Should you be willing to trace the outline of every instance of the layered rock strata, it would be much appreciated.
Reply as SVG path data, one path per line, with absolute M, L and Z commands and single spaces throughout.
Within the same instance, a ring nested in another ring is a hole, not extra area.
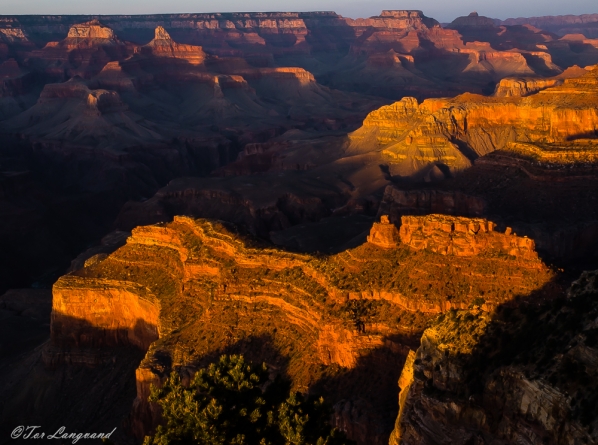
M 387 215 L 382 215 L 380 223 L 374 223 L 370 234 L 367 238 L 368 242 L 375 245 L 386 248 L 397 248 L 400 242 L 400 235 L 398 230 L 394 224 L 391 224 Z
M 239 351 L 284 368 L 299 390 L 321 388 L 332 403 L 346 401 L 336 406 L 336 419 L 361 444 L 387 442 L 392 417 L 381 407 L 394 398 L 388 390 L 404 361 L 412 338 L 429 315 L 453 308 L 466 307 L 482 294 L 487 308 L 539 288 L 553 275 L 535 256 L 495 256 L 492 250 L 477 253 L 476 261 L 457 256 L 448 265 L 439 254 L 399 244 L 382 248 L 371 242 L 337 255 L 323 256 L 293 254 L 261 246 L 220 224 L 177 216 L 171 224 L 136 228 L 124 246 L 108 256 L 85 262 L 84 268 L 61 278 L 55 285 L 52 321 L 52 346 L 46 353 L 46 362 L 56 364 L 59 360 L 93 362 L 88 355 L 96 351 L 96 361 L 103 359 L 101 351 L 119 344 L 150 349 L 137 372 L 138 396 L 134 406 L 133 428 L 140 437 L 156 425 L 157 412 L 146 400 L 150 383 L 158 384 L 172 368 L 184 374 L 222 351 Z M 353 383 L 370 389 L 372 397 L 351 395 L 353 384 L 343 384 L 336 372 L 344 369 L 353 375 Z M 371 240 L 380 242 L 380 226 L 391 228 L 387 220 L 372 229 Z M 349 406 L 360 407 L 365 417 L 351 417 Z M 372 372 L 382 372 L 380 379 L 370 379 Z
M 539 92 L 544 89 L 562 84 L 562 79 L 537 79 L 515 78 L 505 78 L 500 81 L 496 88 L 494 95 L 497 97 L 522 97 Z
M 582 33 L 590 38 L 594 38 L 598 37 L 598 33 L 596 30 L 596 25 L 598 22 L 598 14 L 584 14 L 579 16 L 571 15 L 549 16 L 522 18 L 512 18 L 502 21 L 506 25 L 521 25 L 530 24 L 537 27 L 542 28 L 560 35 L 576 33 Z
M 469 256 L 475 256 L 481 253 L 487 254 L 506 255 L 529 260 L 537 259 L 533 239 L 517 237 L 509 227 L 504 234 L 495 232 L 495 224 L 484 219 L 445 216 L 441 215 L 429 215 L 425 217 L 406 216 L 402 218 L 400 230 L 400 238 L 402 243 L 416 250 L 426 249 L 444 255 Z
M 174 42 L 167 31 L 162 26 L 158 26 L 155 30 L 155 35 L 153 40 L 139 50 L 143 53 L 148 53 L 154 56 L 182 59 L 188 62 L 192 65 L 198 65 L 204 62 L 206 55 L 200 46 L 187 45 Z
M 70 28 L 65 40 L 48 42 L 41 50 L 32 51 L 30 55 L 34 65 L 43 66 L 45 73 L 64 81 L 65 74 L 69 77 L 80 76 L 84 78 L 89 78 L 98 73 L 109 61 L 122 60 L 134 52 L 134 46 L 119 40 L 114 30 L 95 20 L 74 25 Z
M 422 337 L 421 344 L 414 357 L 413 367 L 402 380 L 406 393 L 401 399 L 401 412 L 390 440 L 390 444 L 477 444 L 598 443 L 596 408 L 598 389 L 592 377 L 596 372 L 598 354 L 595 317 L 598 313 L 597 301 L 596 272 L 585 272 L 569 291 L 567 297 L 547 302 L 533 301 L 518 308 L 505 308 L 492 315 L 477 310 L 453 312 L 440 316 Z
M 598 97 L 598 70 L 594 69 L 581 76 L 560 80 L 552 87 L 544 89 L 537 94 L 526 97 L 506 97 L 494 98 L 465 94 L 452 99 L 429 99 L 419 104 L 414 98 L 405 98 L 398 102 L 370 113 L 360 129 L 349 135 L 351 152 L 379 151 L 389 166 L 390 173 L 400 178 L 434 180 L 432 169 L 436 168 L 441 178 L 459 172 L 470 166 L 473 159 L 497 150 L 507 148 L 510 142 L 550 143 L 556 144 L 596 136 L 598 129 L 598 116 L 594 104 Z
M 584 49 L 584 44 L 561 42 L 556 35 L 528 26 L 491 26 L 492 20 L 479 17 L 467 17 L 450 25 L 455 29 L 445 29 L 435 20 L 416 10 L 384 10 L 377 16 L 354 20 L 329 12 L 295 13 L 290 12 L 266 13 L 175 14 L 146 16 L 27 16 L 2 18 L 8 33 L 22 32 L 41 44 L 49 44 L 45 56 L 59 60 L 60 52 L 51 48 L 69 46 L 79 52 L 73 58 L 81 57 L 83 48 L 109 42 L 116 43 L 116 34 L 135 45 L 129 45 L 126 54 L 136 51 L 179 53 L 181 58 L 192 57 L 197 62 L 201 57 L 189 55 L 190 48 L 201 46 L 208 53 L 234 64 L 247 64 L 257 67 L 287 66 L 286 58 L 300 61 L 302 68 L 315 67 L 327 86 L 358 92 L 362 91 L 394 99 L 412 94 L 419 98 L 446 96 L 469 90 L 481 93 L 506 76 L 546 76 L 558 74 L 561 70 L 575 63 L 585 65 L 598 62 L 598 55 Z M 156 26 L 179 42 L 177 49 L 165 39 L 157 38 L 148 46 Z M 116 52 L 105 44 L 94 58 L 107 51 L 112 57 Z M 94 68 L 76 70 L 69 66 L 73 73 L 86 74 Z M 312 57 L 316 52 L 334 56 L 324 59 Z M 52 43 L 65 38 L 72 43 Z M 436 75 L 443 68 L 443 77 Z M 469 30 L 477 30 L 472 37 Z M 552 61 L 556 56 L 559 66 Z M 13 51 L 9 44 L 7 52 Z
M 390 184 L 385 190 L 383 198 L 379 209 L 379 214 L 387 214 L 393 223 L 400 225 L 401 217 L 405 215 L 415 215 L 438 214 L 474 217 L 480 217 L 485 215 L 487 207 L 486 201 L 482 198 L 478 196 L 469 195 L 463 192 L 459 191 L 432 189 L 426 189 L 404 190 Z

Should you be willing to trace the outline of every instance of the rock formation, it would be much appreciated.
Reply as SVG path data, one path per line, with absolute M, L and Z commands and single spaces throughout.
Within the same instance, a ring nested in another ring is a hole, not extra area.
M 598 14 L 585 14 L 577 16 L 573 15 L 550 16 L 522 18 L 511 18 L 501 22 L 506 25 L 522 25 L 529 24 L 555 33 L 562 36 L 567 34 L 580 33 L 585 35 L 589 38 L 594 38 L 598 37 L 596 30 L 596 23 L 598 23 Z
M 445 29 L 421 11 L 394 11 L 355 21 L 332 13 L 246 13 L 133 16 L 25 16 L 0 18 L 0 286 L 48 286 L 71 265 L 69 273 L 56 281 L 50 345 L 36 348 L 48 336 L 47 320 L 31 322 L 12 293 L 0 303 L 3 316 L 17 327 L 32 324 L 37 334 L 20 343 L 36 350 L 18 357 L 10 344 L 10 361 L 0 364 L 0 407 L 4 422 L 17 424 L 16 413 L 35 412 L 54 423 L 77 418 L 75 425 L 117 424 L 130 408 L 134 387 L 133 371 L 137 369 L 137 396 L 130 424 L 139 437 L 158 423 L 160 414 L 147 401 L 148 388 L 174 369 L 185 379 L 222 352 L 242 352 L 255 361 L 266 360 L 276 372 L 292 377 L 294 388 L 323 395 L 334 404 L 334 422 L 360 443 L 386 443 L 399 410 L 415 420 L 399 432 L 425 442 L 408 395 L 417 389 L 421 363 L 411 358 L 427 322 L 440 313 L 478 306 L 487 312 L 529 297 L 535 302 L 555 295 L 554 274 L 536 255 L 567 268 L 566 261 L 591 261 L 598 247 L 598 183 L 596 179 L 597 83 L 598 42 L 576 32 L 561 37 L 531 25 L 497 23 L 472 15 Z M 53 411 L 53 394 L 77 395 L 89 388 L 90 399 Z M 125 246 L 123 232 L 97 243 L 112 229 L 135 229 Z M 238 224 L 239 232 L 226 225 L 188 216 L 226 220 Z M 267 239 L 300 253 L 293 253 L 262 244 Z M 396 403 L 397 385 L 405 360 L 399 407 Z M 592 402 L 578 394 L 580 414 Z M 95 404 L 104 390 L 109 390 L 110 402 Z M 498 380 L 497 387 L 512 388 L 511 380 Z M 389 215 L 372 227 L 365 243 L 374 216 Z M 42 356 L 52 373 L 38 367 Z M 239 235 L 248 231 L 262 240 Z
M 436 20 L 425 16 L 422 11 L 404 10 L 389 10 L 371 18 L 353 20 L 330 12 L 306 13 L 245 13 L 197 14 L 126 17 L 113 16 L 85 17 L 56 16 L 49 18 L 26 16 L 4 18 L 6 29 L 19 30 L 40 44 L 49 45 L 38 57 L 48 60 L 60 60 L 68 46 L 81 52 L 88 46 L 119 46 L 115 36 L 133 42 L 121 56 L 137 50 L 160 53 L 178 51 L 181 58 L 190 57 L 190 48 L 201 46 L 207 53 L 235 63 L 244 62 L 256 67 L 289 66 L 287 60 L 301 60 L 301 68 L 317 67 L 320 82 L 335 88 L 372 93 L 396 99 L 405 96 L 426 97 L 452 95 L 463 91 L 486 92 L 489 82 L 497 82 L 504 76 L 525 75 L 540 76 L 553 75 L 574 63 L 587 65 L 598 62 L 598 56 L 575 44 L 561 43 L 555 35 L 532 27 L 515 25 L 491 26 L 492 20 L 481 17 L 468 17 L 457 19 L 450 29 L 443 29 Z M 159 38 L 147 45 L 157 26 L 161 29 L 159 37 L 172 36 L 179 46 L 176 50 L 166 38 Z M 115 48 L 104 49 L 110 60 L 115 61 Z M 319 59 L 312 56 L 318 53 L 329 53 L 334 57 Z M 445 74 L 442 80 L 436 73 L 442 64 Z M 201 63 L 202 56 L 193 55 L 194 63 Z M 465 78 L 468 86 L 461 85 Z M 65 42 L 55 43 L 65 37 Z
M 88 78 L 98 73 L 108 62 L 125 58 L 134 51 L 132 46 L 120 41 L 112 29 L 102 24 L 97 20 L 74 25 L 69 30 L 65 39 L 57 42 L 49 42 L 40 50 L 31 52 L 31 59 L 39 60 L 38 64 L 44 66 L 47 73 L 61 78 L 66 71 L 68 77 L 78 76 Z
M 82 40 L 86 42 L 90 39 L 100 41 L 105 40 L 116 44 L 116 37 L 114 31 L 108 27 L 104 26 L 97 20 L 93 20 L 88 22 L 72 26 L 69 30 L 67 37 L 67 42 L 75 44 Z
M 597 354 L 595 315 L 598 310 L 595 300 L 595 273 L 585 272 L 568 293 L 568 297 L 552 301 L 531 302 L 517 308 L 505 307 L 497 313 L 489 314 L 476 309 L 441 315 L 423 335 L 411 369 L 406 369 L 402 375 L 401 412 L 390 440 L 390 444 L 503 443 L 535 444 L 541 441 L 553 443 L 594 443 L 598 442 L 596 410 L 596 387 L 590 376 L 595 372 Z
M 374 223 L 370 234 L 367 238 L 368 242 L 381 247 L 388 248 L 397 248 L 400 242 L 399 232 L 395 225 L 391 224 L 387 215 L 382 215 L 380 223 Z
M 504 148 L 509 142 L 518 141 L 557 143 L 596 134 L 598 127 L 598 117 L 592 104 L 598 92 L 598 70 L 593 70 L 580 77 L 566 79 L 529 97 L 491 98 L 467 94 L 451 99 L 429 99 L 420 104 L 412 98 L 407 98 L 369 114 L 361 128 L 350 135 L 351 148 L 354 152 L 379 149 L 389 166 L 391 174 L 416 177 L 432 165 L 442 166 L 453 174 L 470 166 L 470 159 Z
M 477 241 L 478 257 L 475 262 L 457 257 L 450 265 L 440 260 L 441 256 L 431 251 L 420 251 L 398 242 L 393 246 L 382 235 L 390 234 L 396 242 L 397 228 L 386 220 L 372 228 L 371 242 L 334 256 L 313 256 L 288 253 L 256 244 L 254 240 L 237 235 L 219 223 L 178 217 L 170 224 L 135 228 L 126 245 L 111 254 L 85 263 L 85 267 L 59 279 L 53 289 L 52 344 L 45 353 L 45 362 L 54 366 L 62 362 L 102 363 L 104 352 L 117 345 L 131 345 L 149 351 L 137 372 L 138 397 L 134 407 L 134 430 L 141 436 L 156 422 L 156 413 L 146 400 L 150 383 L 158 384 L 171 368 L 191 373 L 195 365 L 218 352 L 232 347 L 280 364 L 283 357 L 296 389 L 322 385 L 333 403 L 346 401 L 336 406 L 338 422 L 360 443 L 384 443 L 388 438 L 388 412 L 376 407 L 380 400 L 351 396 L 352 386 L 333 384 L 336 369 L 354 373 L 356 384 L 371 386 L 371 392 L 386 401 L 390 394 L 383 395 L 390 381 L 385 377 L 377 383 L 363 383 L 369 365 L 379 367 L 386 360 L 380 371 L 396 378 L 406 355 L 405 343 L 395 341 L 393 335 L 418 331 L 419 321 L 450 308 L 465 308 L 479 295 L 484 295 L 486 309 L 513 298 L 513 292 L 531 292 L 550 280 L 552 273 L 532 254 L 493 256 L 492 246 Z M 372 406 L 366 424 L 356 429 L 354 417 L 344 412 L 348 402 L 356 406 Z M 281 357 L 269 356 L 263 338 L 270 338 Z M 533 249 L 533 243 L 512 236 L 515 240 Z M 396 324 L 396 317 L 406 317 L 410 324 Z M 479 227 L 478 219 L 469 223 Z M 483 281 L 470 276 L 484 276 Z M 478 234 L 479 239 L 492 236 Z
M 590 253 L 598 241 L 594 213 L 583 200 L 595 197 L 594 144 L 590 138 L 594 137 L 598 122 L 593 103 L 596 92 L 596 71 L 574 68 L 558 77 L 557 85 L 525 97 L 487 97 L 464 95 L 451 99 L 429 99 L 420 104 L 411 97 L 369 113 L 361 128 L 350 134 L 348 139 L 323 139 L 317 142 L 303 138 L 301 133 L 291 131 L 262 145 L 250 145 L 238 160 L 216 173 L 220 178 L 205 179 L 191 178 L 174 181 L 148 201 L 126 205 L 119 218 L 118 227 L 126 231 L 137 225 L 169 220 L 177 214 L 228 220 L 244 226 L 252 233 L 271 240 L 278 239 L 272 232 L 288 229 L 295 224 L 313 223 L 332 215 L 388 215 L 393 223 L 400 225 L 401 216 L 440 213 L 459 216 L 487 217 L 501 224 L 502 232 L 507 226 L 537 241 L 538 248 L 553 258 L 570 259 Z M 321 192 L 315 198 L 312 188 L 316 183 Z M 553 205 L 540 205 L 537 196 Z M 563 180 L 572 186 L 561 187 Z M 505 192 L 497 192 L 497 187 L 504 187 Z
M 151 53 L 151 55 L 159 57 L 166 57 L 183 59 L 193 65 L 198 65 L 204 62 L 206 56 L 201 47 L 190 45 L 184 45 L 174 42 L 167 31 L 162 26 L 158 26 L 155 31 L 155 38 L 149 43 L 141 48 L 142 53 L 147 52 Z
M 505 78 L 500 81 L 496 88 L 495 93 L 495 97 L 522 97 L 539 92 L 540 91 L 547 88 L 560 85 L 563 81 L 559 79 L 536 79 L 514 78 Z
M 509 227 L 504 234 L 495 232 L 495 224 L 487 220 L 439 215 L 429 215 L 424 217 L 407 216 L 402 218 L 400 233 L 401 242 L 417 250 L 426 249 L 444 255 L 469 256 L 486 255 L 507 255 L 519 258 L 531 260 L 537 258 L 534 242 L 530 239 L 517 237 Z

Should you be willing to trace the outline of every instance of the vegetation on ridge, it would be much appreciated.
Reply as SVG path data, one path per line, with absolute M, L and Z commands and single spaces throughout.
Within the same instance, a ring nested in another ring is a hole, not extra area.
M 209 445 L 248 445 L 252 444 L 267 445 L 281 444 L 290 445 L 348 445 L 354 442 L 345 439 L 343 434 L 330 427 L 331 411 L 322 398 L 304 399 L 301 394 L 290 392 L 288 384 L 279 378 L 271 380 L 265 363 L 260 366 L 255 366 L 240 355 L 222 355 L 217 362 L 197 371 L 188 387 L 184 386 L 176 372 L 172 373 L 162 388 L 152 387 L 150 401 L 157 402 L 162 408 L 165 425 L 158 427 L 155 436 L 145 438 L 144 445 L 202 444 Z

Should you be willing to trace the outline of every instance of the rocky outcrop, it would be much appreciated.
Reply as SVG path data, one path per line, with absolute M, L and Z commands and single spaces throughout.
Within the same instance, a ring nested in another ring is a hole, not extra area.
M 66 275 L 53 286 L 51 336 L 53 345 L 58 348 L 71 349 L 89 349 L 122 345 L 131 345 L 145 349 L 158 338 L 160 305 L 155 297 L 137 284 L 111 280 L 86 280 L 84 284 L 78 277 Z
M 562 84 L 563 81 L 559 79 L 536 79 L 514 78 L 505 78 L 500 81 L 496 88 L 494 95 L 497 97 L 524 97 L 538 92 L 544 89 Z
M 534 241 L 526 237 L 522 238 L 515 235 L 509 227 L 504 234 L 495 232 L 495 224 L 484 219 L 456 217 L 441 215 L 428 215 L 423 217 L 407 216 L 402 218 L 400 233 L 401 242 L 417 250 L 426 249 L 444 255 L 469 256 L 486 255 L 506 255 L 527 260 L 533 260 L 537 258 Z
M 157 57 L 164 57 L 180 59 L 187 61 L 190 65 L 200 65 L 206 59 L 206 55 L 200 46 L 186 45 L 174 42 L 167 31 L 162 26 L 158 26 L 155 31 L 155 36 L 153 40 L 142 48 L 141 49 L 142 54 L 147 53 Z
M 397 385 L 400 389 L 398 400 L 399 406 L 399 412 L 396 424 L 391 434 L 389 441 L 389 445 L 397 445 L 401 443 L 400 441 L 403 434 L 401 427 L 401 422 L 398 420 L 403 419 L 405 410 L 406 402 L 409 391 L 414 381 L 414 365 L 416 355 L 415 351 L 410 350 Z
M 395 248 L 399 245 L 400 241 L 399 231 L 394 224 L 391 224 L 387 215 L 382 215 L 380 223 L 374 223 L 374 224 L 367 239 L 368 242 L 384 248 Z
M 497 313 L 489 314 L 476 309 L 442 315 L 422 336 L 421 345 L 416 354 L 411 381 L 391 438 L 390 444 L 449 444 L 484 443 L 507 444 L 515 443 L 534 444 L 545 442 L 558 444 L 575 443 L 594 443 L 598 441 L 596 411 L 596 387 L 591 378 L 598 363 L 595 316 L 598 312 L 594 296 L 596 291 L 594 273 L 586 273 L 571 288 L 567 297 L 554 301 L 533 302 L 518 308 L 505 308 Z
M 479 27 L 484 28 L 491 27 L 495 27 L 496 23 L 496 20 L 487 17 L 481 16 L 475 11 L 466 16 L 456 18 L 449 26 L 451 28 L 457 29 L 465 27 Z
M 59 146 L 63 145 L 79 147 L 83 144 L 88 148 L 101 147 L 100 152 L 122 159 L 127 158 L 127 154 L 120 149 L 140 144 L 160 144 L 164 138 L 154 130 L 154 124 L 143 119 L 131 111 L 117 91 L 101 89 L 90 89 L 79 77 L 63 83 L 47 84 L 42 91 L 36 104 L 20 115 L 4 123 L 5 128 L 10 128 L 14 131 L 21 132 L 31 138 L 43 138 L 46 142 L 53 143 Z
M 116 37 L 114 32 L 111 28 L 104 26 L 97 20 L 93 20 L 88 22 L 72 26 L 69 30 L 67 37 L 67 39 L 94 39 L 105 40 L 113 42 L 116 42 Z
M 333 403 L 346 401 L 336 407 L 339 424 L 361 443 L 383 444 L 388 438 L 388 413 L 373 404 L 394 397 L 386 385 L 396 385 L 388 378 L 397 375 L 409 349 L 398 337 L 414 335 L 422 322 L 432 314 L 456 307 L 467 307 L 483 287 L 487 308 L 511 298 L 503 283 L 508 276 L 509 288 L 535 289 L 550 279 L 551 273 L 536 257 L 479 257 L 474 264 L 459 257 L 447 265 L 438 254 L 416 250 L 402 244 L 388 245 L 387 234 L 397 241 L 397 229 L 386 220 L 372 228 L 371 242 L 337 255 L 326 256 L 294 254 L 262 246 L 254 240 L 241 236 L 223 224 L 177 216 L 172 223 L 136 228 L 124 246 L 108 256 L 93 257 L 85 262 L 84 268 L 63 277 L 55 284 L 52 321 L 52 346 L 46 353 L 46 362 L 53 365 L 63 361 L 91 363 L 103 361 L 103 352 L 116 345 L 129 345 L 149 351 L 137 371 L 138 396 L 134 409 L 134 429 L 140 437 L 156 423 L 156 411 L 146 400 L 150 384 L 159 382 L 172 369 L 191 369 L 223 350 L 238 350 L 262 360 L 283 360 L 296 388 L 304 388 L 319 384 L 322 369 L 343 369 L 354 374 L 354 384 L 367 385 L 379 400 L 351 396 L 352 386 L 334 384 L 325 392 Z M 372 405 L 365 425 L 357 426 L 362 409 Z M 386 377 L 366 382 L 372 370 L 377 367 Z M 268 354 L 270 341 L 282 357 Z M 471 280 L 471 275 L 484 276 L 483 280 Z M 403 324 L 396 324 L 397 317 L 406 317 Z
M 418 129 L 427 114 L 442 108 L 444 102 L 435 100 L 426 101 L 420 106 L 414 98 L 405 98 L 392 105 L 384 107 L 369 114 L 361 128 L 349 135 L 351 152 L 356 153 L 367 151 L 381 151 L 383 160 L 388 163 L 390 172 L 393 176 L 410 177 L 414 180 L 430 182 L 445 177 L 445 173 L 437 168 L 438 165 L 442 166 L 453 174 L 471 165 L 469 159 L 448 138 L 435 134 L 423 134 Z M 429 171 L 436 167 L 437 172 Z
M 398 30 L 407 32 L 427 29 L 439 26 L 439 22 L 432 18 L 428 17 L 420 10 L 383 10 L 380 15 L 364 19 L 358 19 L 354 20 L 348 19 L 347 23 L 351 26 L 359 28 L 364 27 L 371 27 L 375 29 L 379 29 Z
M 15 44 L 20 45 L 27 45 L 30 43 L 28 38 L 23 29 L 19 28 L 0 28 L 0 40 L 11 45 Z
M 114 30 L 104 25 L 97 20 L 87 22 L 74 25 L 69 29 L 66 39 L 49 42 L 40 50 L 31 51 L 30 56 L 35 62 L 37 69 L 41 69 L 47 75 L 63 80 L 65 75 L 69 78 L 76 76 L 84 78 L 89 78 L 99 73 L 106 64 L 112 61 L 124 59 L 135 51 L 135 46 L 121 41 L 117 37 Z
M 432 166 L 441 167 L 442 178 L 447 170 L 453 175 L 471 165 L 469 160 L 506 147 L 509 143 L 514 141 L 557 143 L 595 135 L 598 128 L 598 116 L 592 102 L 598 97 L 598 70 L 592 70 L 581 76 L 557 81 L 555 86 L 544 89 L 537 94 L 526 97 L 509 97 L 491 98 L 467 94 L 451 99 L 429 99 L 419 104 L 412 98 L 408 98 L 370 113 L 360 129 L 350 134 L 350 152 L 357 153 L 380 151 L 383 158 L 388 164 L 390 173 L 396 176 L 428 181 L 434 179 L 425 175 Z

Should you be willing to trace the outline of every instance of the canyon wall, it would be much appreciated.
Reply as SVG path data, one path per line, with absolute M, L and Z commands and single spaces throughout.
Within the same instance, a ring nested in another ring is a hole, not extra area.
M 401 242 L 417 250 L 425 249 L 445 255 L 472 256 L 483 254 L 509 255 L 516 258 L 531 259 L 537 258 L 534 241 L 528 238 L 517 237 L 509 227 L 504 234 L 495 232 L 495 224 L 487 220 L 439 215 L 430 215 L 426 217 L 407 216 L 402 218 L 400 233 Z
M 422 336 L 421 345 L 414 357 L 413 368 L 407 370 L 401 388 L 401 412 L 390 440 L 393 445 L 403 444 L 494 443 L 498 444 L 575 443 L 597 443 L 595 385 L 589 377 L 596 371 L 596 332 L 596 272 L 586 272 L 573 285 L 567 296 L 554 301 L 538 301 L 515 308 L 504 308 L 496 313 L 489 314 L 476 310 L 448 313 L 440 317 Z
M 255 240 L 240 235 L 224 224 L 176 216 L 172 223 L 135 228 L 125 245 L 112 254 L 89 258 L 83 268 L 61 278 L 53 287 L 52 344 L 45 353 L 46 363 L 54 366 L 61 362 L 94 364 L 103 361 L 103 352 L 121 344 L 149 350 L 137 371 L 137 397 L 133 410 L 133 429 L 139 438 L 150 431 L 158 418 L 155 408 L 146 401 L 150 383 L 158 384 L 173 368 L 184 375 L 224 351 L 238 351 L 286 370 L 296 389 L 319 388 L 335 406 L 335 420 L 360 444 L 386 443 L 396 412 L 383 409 L 394 398 L 389 385 L 395 385 L 410 345 L 414 342 L 429 317 L 452 308 L 465 308 L 482 294 L 486 310 L 513 298 L 516 292 L 530 292 L 549 280 L 552 274 L 533 254 L 495 256 L 490 244 L 478 243 L 468 259 L 451 250 L 454 260 L 448 265 L 434 249 L 419 250 L 399 241 L 398 229 L 385 218 L 371 229 L 370 242 L 352 250 L 328 256 L 294 254 L 263 246 Z M 365 417 L 354 418 L 346 403 L 363 412 Z M 342 383 L 341 372 L 352 373 L 352 383 Z M 472 219 L 472 226 L 492 224 Z M 423 217 L 413 223 L 423 225 L 430 219 Z M 372 372 L 380 373 L 380 379 L 370 379 Z M 371 396 L 365 396 L 362 388 L 370 388 Z M 479 233 L 478 238 L 493 236 Z M 455 219 L 455 226 L 465 220 Z
M 588 134 L 594 134 L 598 126 L 598 118 L 591 104 L 598 92 L 598 70 L 593 70 L 580 77 L 565 80 L 526 98 L 496 99 L 467 94 L 451 99 L 429 99 L 420 104 L 408 97 L 397 103 L 380 109 L 368 115 L 362 128 L 351 134 L 352 143 L 357 149 L 368 144 L 375 143 L 384 148 L 383 153 L 388 155 L 389 160 L 405 158 L 408 154 L 409 147 L 424 142 L 441 145 L 456 141 L 464 142 L 478 156 L 505 147 L 506 143 L 515 140 L 552 143 L 565 141 Z
M 594 38 L 598 37 L 598 33 L 596 29 L 598 21 L 598 14 L 583 14 L 578 16 L 572 15 L 546 16 L 523 18 L 510 18 L 501 22 L 506 25 L 520 25 L 529 24 L 563 36 L 569 34 L 581 33 L 590 38 Z

